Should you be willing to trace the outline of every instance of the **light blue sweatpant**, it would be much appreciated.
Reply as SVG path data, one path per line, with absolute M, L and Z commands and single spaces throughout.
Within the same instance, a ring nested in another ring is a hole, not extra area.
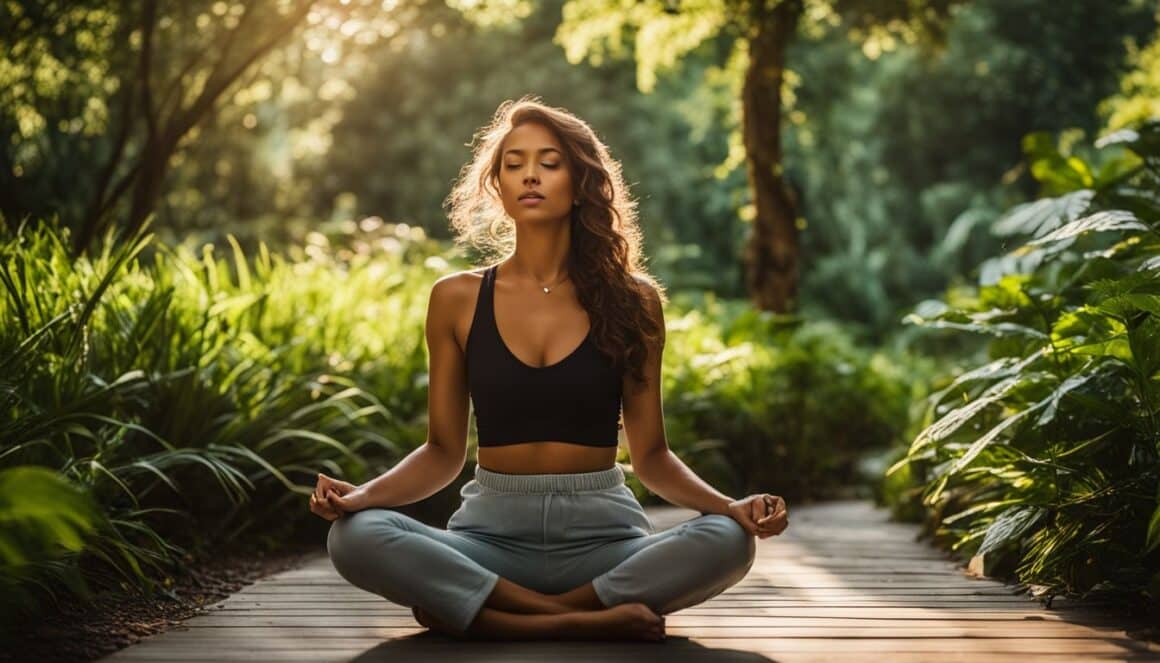
M 476 465 L 475 478 L 461 488 L 462 506 L 450 517 L 446 530 L 432 527 L 391 509 L 373 508 L 346 514 L 332 523 L 327 540 L 328 553 L 338 573 L 354 585 L 405 606 L 418 606 L 461 633 L 471 624 L 501 576 L 517 584 L 547 594 L 562 593 L 590 582 L 604 606 L 640 601 L 661 615 L 703 602 L 738 582 L 753 566 L 756 540 L 728 515 L 706 514 L 656 534 L 618 467 L 592 473 L 517 475 L 492 472 Z

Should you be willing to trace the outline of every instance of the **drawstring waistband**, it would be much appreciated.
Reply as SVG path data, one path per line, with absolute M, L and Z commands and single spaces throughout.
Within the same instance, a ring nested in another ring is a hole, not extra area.
M 474 473 L 475 479 L 480 485 L 493 490 L 510 493 L 524 494 L 547 493 L 562 493 L 613 488 L 624 484 L 625 474 L 618 464 L 609 469 L 594 472 L 547 474 L 508 474 L 489 471 L 476 464 Z

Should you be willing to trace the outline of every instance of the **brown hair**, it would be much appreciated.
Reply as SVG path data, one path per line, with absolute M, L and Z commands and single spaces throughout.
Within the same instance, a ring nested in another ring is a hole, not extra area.
M 474 136 L 473 156 L 460 172 L 459 178 L 444 204 L 458 244 L 470 246 L 481 252 L 486 260 L 502 259 L 515 248 L 515 222 L 505 213 L 498 187 L 502 143 L 512 129 L 525 123 L 537 123 L 550 130 L 561 144 L 573 178 L 574 195 L 580 204 L 572 208 L 571 245 L 566 267 L 576 287 L 578 300 L 589 314 L 594 342 L 622 373 L 628 371 L 639 384 L 644 383 L 643 366 L 649 347 L 659 343 L 662 323 L 643 302 L 648 284 L 654 287 L 664 303 L 667 299 L 662 286 L 644 268 L 640 249 L 641 235 L 636 216 L 636 202 L 630 198 L 619 164 L 589 126 L 565 109 L 548 107 L 529 94 L 516 101 L 507 100 L 500 104 L 491 122 Z

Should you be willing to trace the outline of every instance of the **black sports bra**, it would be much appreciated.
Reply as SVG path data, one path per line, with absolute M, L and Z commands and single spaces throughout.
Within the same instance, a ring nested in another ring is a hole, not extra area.
M 553 440 L 598 447 L 616 447 L 622 392 L 622 374 L 614 369 L 611 360 L 598 350 L 593 341 L 591 329 L 577 348 L 565 358 L 549 366 L 535 367 L 524 363 L 512 353 L 499 334 L 494 312 L 494 288 L 497 266 L 491 266 L 484 273 L 466 346 L 467 379 L 474 409 L 479 447 L 508 445 L 526 442 Z

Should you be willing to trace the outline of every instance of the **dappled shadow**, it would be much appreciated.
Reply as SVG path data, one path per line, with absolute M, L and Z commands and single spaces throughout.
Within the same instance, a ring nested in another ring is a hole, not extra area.
M 707 647 L 688 638 L 668 636 L 664 642 L 610 642 L 559 641 L 498 642 L 464 641 L 441 635 L 427 632 L 386 641 L 351 660 L 358 663 L 393 663 L 403 661 L 430 661 L 453 660 L 466 663 L 507 663 L 514 661 L 598 661 L 633 663 L 662 660 L 666 663 L 682 663 L 688 661 L 723 663 L 767 663 L 776 660 L 751 652 L 731 649 Z

